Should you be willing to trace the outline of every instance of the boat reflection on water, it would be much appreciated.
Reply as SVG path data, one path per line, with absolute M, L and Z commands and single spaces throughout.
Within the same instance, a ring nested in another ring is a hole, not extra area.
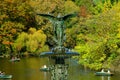
M 11 79 L 0 79 L 1 80 L 13 80 Z
M 110 78 L 112 77 L 110 76 L 101 76 L 102 79 L 100 80 L 112 80 Z M 108 79 L 106 79 L 106 78 L 107 78 Z
M 48 68 L 49 69 L 46 65 L 43 66 L 41 66 L 43 67 L 39 69 L 43 72 L 44 76 L 44 80 L 49 80 L 47 79 L 48 75 L 48 70 L 49 72 Z
M 47 80 L 47 72 L 44 72 L 44 80 Z

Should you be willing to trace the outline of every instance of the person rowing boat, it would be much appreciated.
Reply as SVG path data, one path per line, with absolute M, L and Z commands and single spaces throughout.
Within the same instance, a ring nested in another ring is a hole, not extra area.
M 0 71 L 0 76 L 4 76 L 5 74 L 5 72 Z

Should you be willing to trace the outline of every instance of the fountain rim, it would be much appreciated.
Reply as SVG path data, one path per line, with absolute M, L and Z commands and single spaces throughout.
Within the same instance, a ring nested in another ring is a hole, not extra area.
M 68 52 L 60 53 L 48 52 L 42 52 L 40 55 L 40 57 L 66 57 L 79 56 L 80 54 L 76 52 Z

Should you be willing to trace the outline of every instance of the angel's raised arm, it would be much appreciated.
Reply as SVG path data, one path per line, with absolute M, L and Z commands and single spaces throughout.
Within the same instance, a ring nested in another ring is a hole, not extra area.
M 76 13 L 72 13 L 74 14 L 68 14 L 62 17 L 64 21 L 65 20 L 69 18 L 75 17 L 79 14 Z
M 56 17 L 52 16 L 54 15 L 46 14 L 42 14 L 38 13 L 37 15 L 44 16 L 42 17 L 48 18 L 48 19 L 53 21 Z

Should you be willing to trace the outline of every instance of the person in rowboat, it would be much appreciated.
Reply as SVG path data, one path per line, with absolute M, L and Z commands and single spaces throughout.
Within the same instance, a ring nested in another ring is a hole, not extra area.
M 111 73 L 109 69 L 108 68 L 108 73 Z
M 0 71 L 0 76 L 4 76 L 5 74 L 5 72 Z
M 47 68 L 46 64 L 45 66 L 44 64 L 43 68 Z
M 102 69 L 101 72 L 104 72 L 104 69 Z
M 2 74 L 1 70 L 0 72 L 0 76 Z

